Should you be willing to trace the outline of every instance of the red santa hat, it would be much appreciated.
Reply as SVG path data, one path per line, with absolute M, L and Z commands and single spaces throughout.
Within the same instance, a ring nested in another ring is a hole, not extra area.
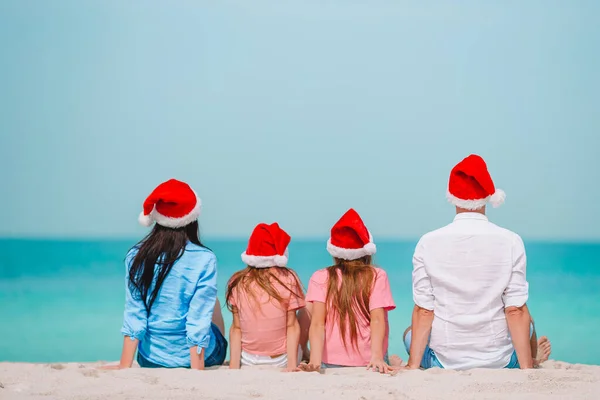
M 269 224 L 261 223 L 255 227 L 250 237 L 246 251 L 242 253 L 241 257 L 243 262 L 248 265 L 256 268 L 285 267 L 288 261 L 288 248 L 291 238 L 277 223 Z
M 370 233 L 358 213 L 353 209 L 349 209 L 331 229 L 331 235 L 327 245 L 327 250 L 333 257 L 348 260 L 354 260 L 376 253 L 376 246 Z
M 151 194 L 146 199 L 143 204 L 143 210 L 140 214 L 138 219 L 141 225 L 146 226 L 150 226 L 154 222 L 162 226 L 170 228 L 179 228 L 187 225 L 198 219 L 201 211 L 201 200 L 187 183 L 172 179 L 157 186 Z
M 504 191 L 500 189 L 496 189 L 487 168 L 485 161 L 479 155 L 470 155 L 455 166 L 452 170 L 450 175 L 447 196 L 449 202 L 458 207 L 470 210 L 474 210 L 482 208 L 489 201 L 494 207 L 498 207 L 504 203 L 506 195 Z

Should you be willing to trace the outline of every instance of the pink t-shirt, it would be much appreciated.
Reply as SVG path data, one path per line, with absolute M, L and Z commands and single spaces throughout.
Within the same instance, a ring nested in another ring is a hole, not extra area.
M 242 349 L 248 353 L 267 356 L 274 356 L 286 353 L 287 349 L 287 312 L 306 307 L 302 289 L 291 274 L 287 276 L 279 273 L 278 278 L 288 287 L 301 297 L 296 296 L 280 283 L 273 281 L 274 286 L 278 292 L 285 300 L 284 304 L 280 304 L 274 299 L 270 299 L 266 292 L 262 291 L 255 283 L 252 288 L 256 296 L 252 297 L 237 288 L 233 292 L 231 302 L 232 306 L 236 307 L 239 315 L 242 334 Z M 276 273 L 276 268 L 272 271 Z
M 345 347 L 340 333 L 339 320 L 332 318 L 326 318 L 325 325 L 325 335 L 322 362 L 329 364 L 348 366 L 367 366 L 371 358 L 370 324 L 358 314 L 358 337 L 357 348 L 353 346 L 350 340 L 349 329 L 346 335 L 347 348 Z M 389 328 L 387 312 L 395 308 L 387 275 L 385 271 L 379 268 L 374 268 L 376 272 L 373 288 L 369 300 L 369 310 L 383 308 L 385 312 L 386 333 L 385 331 L 383 354 L 386 354 L 388 347 Z M 328 281 L 328 273 L 325 268 L 314 273 L 310 280 L 306 298 L 306 302 L 326 302 Z

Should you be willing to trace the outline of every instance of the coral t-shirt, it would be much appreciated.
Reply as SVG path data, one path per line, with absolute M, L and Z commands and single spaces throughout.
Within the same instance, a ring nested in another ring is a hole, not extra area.
M 232 293 L 231 304 L 238 310 L 242 335 L 242 348 L 245 352 L 257 355 L 274 356 L 286 353 L 287 349 L 287 312 L 306 307 L 302 289 L 292 274 L 285 275 L 274 269 L 274 273 L 278 273 L 278 277 L 286 286 L 282 285 L 275 280 L 272 281 L 275 288 L 284 300 L 284 304 L 279 304 L 276 299 L 271 299 L 258 285 L 253 284 L 251 289 L 257 295 L 253 298 L 247 293 L 237 288 Z
M 348 328 L 346 335 L 346 348 L 340 333 L 339 320 L 328 315 L 325 322 L 325 335 L 322 362 L 329 364 L 348 366 L 367 366 L 371 356 L 370 323 L 357 312 L 358 331 L 357 346 L 353 346 L 350 340 L 350 332 Z M 392 296 L 390 286 L 386 272 L 379 268 L 374 268 L 376 273 L 373 286 L 369 300 L 369 307 L 371 311 L 381 307 L 385 310 L 385 322 L 386 326 L 383 347 L 383 355 L 387 352 L 389 335 L 388 312 L 396 308 Z M 314 273 L 310 280 L 306 298 L 306 302 L 326 302 L 328 281 L 328 272 L 325 268 Z

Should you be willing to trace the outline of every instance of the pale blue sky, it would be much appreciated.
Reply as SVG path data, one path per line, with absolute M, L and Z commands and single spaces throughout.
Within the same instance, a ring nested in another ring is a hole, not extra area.
M 0 0 L 0 179 L 2 183 L 0 236 L 137 236 L 145 231 L 136 224 L 142 201 L 157 183 L 172 177 L 188 181 L 202 197 L 205 205 L 201 221 L 205 235 L 245 237 L 258 221 L 278 221 L 294 236 L 326 236 L 331 225 L 350 206 L 357 208 L 376 236 L 413 238 L 450 220 L 453 209 L 444 199 L 449 170 L 456 162 L 473 151 L 486 158 L 497 186 L 507 191 L 507 204 L 489 213 L 495 221 L 529 238 L 600 240 L 600 75 L 600 1 L 355 1 L 130 1 L 115 0 L 61 1 Z

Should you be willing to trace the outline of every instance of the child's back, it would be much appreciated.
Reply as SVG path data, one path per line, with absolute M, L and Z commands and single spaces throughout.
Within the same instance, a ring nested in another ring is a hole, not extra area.
M 275 223 L 270 225 L 260 224 L 255 228 L 250 238 L 247 250 L 242 255 L 242 259 L 248 267 L 234 274 L 228 284 L 226 299 L 227 305 L 234 317 L 230 332 L 231 348 L 230 368 L 238 368 L 242 365 L 267 365 L 286 367 L 290 370 L 296 369 L 298 362 L 298 352 L 300 337 L 300 326 L 295 313 L 306 305 L 301 284 L 296 274 L 286 267 L 288 259 L 287 247 L 292 238 Z
M 279 356 L 287 352 L 287 313 L 301 308 L 305 306 L 302 289 L 294 273 L 290 269 L 273 267 L 263 271 L 265 272 L 272 288 L 283 301 L 273 297 L 256 280 L 252 280 L 247 283 L 241 282 L 232 291 L 229 303 L 236 310 L 239 317 L 242 340 L 242 350 L 251 354 L 269 356 Z M 244 279 L 249 280 L 246 276 Z
M 332 266 L 315 272 L 310 281 L 306 301 L 312 304 L 310 335 L 311 353 L 310 364 L 301 367 L 305 370 L 317 370 L 323 367 L 366 366 L 387 373 L 390 369 L 387 356 L 389 328 L 387 312 L 395 308 L 387 275 L 383 269 L 372 266 L 372 256 L 376 251 L 376 247 L 368 230 L 357 212 L 351 209 L 333 226 L 327 248 L 336 263 Z
M 344 331 L 346 335 L 342 336 L 340 319 L 338 314 L 328 315 L 325 321 L 325 339 L 323 347 L 322 361 L 324 364 L 344 366 L 366 366 L 371 358 L 371 335 L 370 318 L 366 318 L 361 312 L 358 299 L 352 300 L 347 298 L 342 300 L 342 303 L 353 304 L 353 309 L 347 311 L 353 314 L 351 318 L 347 318 L 348 322 L 353 323 L 356 328 L 356 342 L 351 344 L 351 326 L 347 322 Z M 373 271 L 373 277 L 368 298 L 368 312 L 378 309 L 383 309 L 384 313 L 385 333 L 383 340 L 382 354 L 387 358 L 389 329 L 388 320 L 388 311 L 393 310 L 395 306 L 391 293 L 387 275 L 384 270 L 376 267 L 366 267 Z M 341 289 L 345 282 L 340 268 L 328 268 L 316 271 L 311 278 L 306 298 L 306 302 L 316 302 L 327 303 L 327 297 L 329 282 L 329 270 L 334 271 L 338 276 L 338 293 L 344 293 Z M 328 313 L 333 311 L 330 305 Z

